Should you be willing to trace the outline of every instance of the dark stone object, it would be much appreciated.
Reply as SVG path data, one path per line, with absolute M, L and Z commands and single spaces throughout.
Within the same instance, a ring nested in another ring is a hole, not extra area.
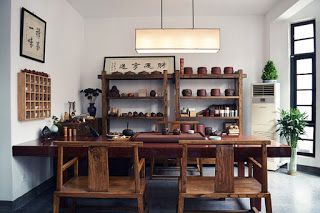
M 137 111 L 134 111 L 133 113 L 133 117 L 138 117 L 138 115 L 139 115 Z
M 110 97 L 120 97 L 120 93 L 117 87 L 118 86 L 112 86 L 111 90 L 109 91 L 110 95 Z
M 144 115 L 143 111 L 142 113 L 141 111 L 139 114 L 139 117 L 143 117 Z
M 205 127 L 205 135 L 211 135 L 212 133 L 212 127 Z
M 122 132 L 123 135 L 128 136 L 133 136 L 134 134 L 133 130 L 126 128 L 128 129 L 124 129 Z
M 163 117 L 163 113 L 159 112 L 157 113 L 157 117 Z
M 151 115 L 151 117 L 156 117 L 156 113 L 152 112 Z
M 47 139 L 51 138 L 52 134 L 52 133 L 48 126 L 45 126 L 42 130 L 40 135 L 42 139 Z
M 168 128 L 163 128 L 161 132 L 163 136 L 164 135 L 169 135 L 169 133 L 170 133 Z
M 225 96 L 234 96 L 235 94 L 235 90 L 233 89 L 226 89 L 225 92 Z

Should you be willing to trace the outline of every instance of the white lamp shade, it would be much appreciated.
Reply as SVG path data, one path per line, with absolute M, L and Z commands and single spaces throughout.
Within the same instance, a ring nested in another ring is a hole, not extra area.
M 182 28 L 178 29 L 136 29 L 136 51 L 139 53 L 217 53 L 220 49 L 220 29 L 185 29 Z

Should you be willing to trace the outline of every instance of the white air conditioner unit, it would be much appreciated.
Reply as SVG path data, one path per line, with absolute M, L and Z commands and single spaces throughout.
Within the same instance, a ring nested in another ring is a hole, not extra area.
M 278 134 L 276 132 L 276 125 L 279 118 L 280 100 L 280 83 L 253 83 L 251 92 L 252 103 L 251 110 L 252 108 L 251 123 L 251 134 L 254 136 L 261 137 L 280 142 Z M 281 164 L 279 158 L 268 158 L 268 170 L 277 170 Z

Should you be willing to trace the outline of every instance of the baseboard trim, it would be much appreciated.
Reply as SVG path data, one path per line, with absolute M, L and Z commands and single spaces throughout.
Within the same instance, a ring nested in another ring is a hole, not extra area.
M 17 210 L 22 207 L 24 206 L 37 197 L 41 194 L 50 189 L 54 189 L 55 185 L 55 179 L 56 178 L 52 177 L 42 183 L 38 186 L 34 188 L 20 197 L 13 201 L 0 201 L 0 212 L 8 212 Z
M 320 176 L 320 168 L 316 167 L 307 166 L 303 165 L 297 165 L 297 169 L 298 171 L 313 175 Z

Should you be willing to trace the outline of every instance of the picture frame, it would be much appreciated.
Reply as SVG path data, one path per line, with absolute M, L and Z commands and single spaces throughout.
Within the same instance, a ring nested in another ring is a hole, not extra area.
M 132 71 L 133 72 L 138 73 L 142 71 L 152 72 L 153 71 L 161 71 L 166 70 L 170 74 L 175 72 L 175 56 L 125 56 L 123 57 L 106 57 L 104 58 L 104 62 L 103 71 L 106 71 L 107 74 L 110 74 L 114 72 L 120 72 L 124 73 L 128 71 Z
M 45 21 L 31 12 L 24 8 L 21 8 L 21 16 L 20 39 L 20 56 L 40 62 L 45 64 L 45 54 L 46 32 L 46 21 Z

